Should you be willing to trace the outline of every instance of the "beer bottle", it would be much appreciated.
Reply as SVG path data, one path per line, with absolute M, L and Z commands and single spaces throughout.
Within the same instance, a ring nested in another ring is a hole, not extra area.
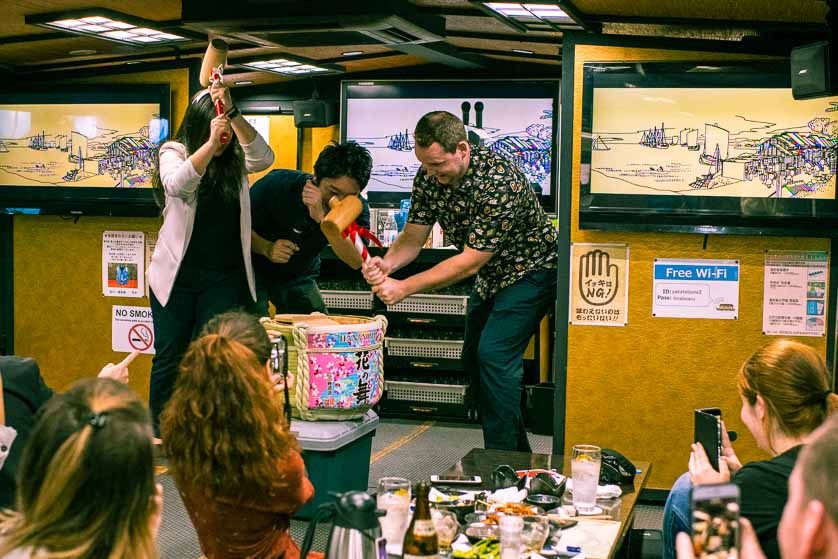
M 429 499 L 429 485 L 425 482 L 421 482 L 418 486 L 414 514 L 404 538 L 403 549 L 403 559 L 421 559 L 433 557 L 438 557 L 438 540 L 430 512 Z

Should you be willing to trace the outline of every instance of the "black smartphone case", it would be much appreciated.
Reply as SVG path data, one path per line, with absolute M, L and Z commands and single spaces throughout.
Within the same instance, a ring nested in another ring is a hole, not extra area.
M 719 415 L 714 413 L 708 413 L 716 410 L 711 408 L 707 410 L 697 408 L 694 412 L 694 442 L 701 443 L 705 450 L 711 464 L 716 471 L 719 471 L 719 462 L 721 451 L 721 420 Z

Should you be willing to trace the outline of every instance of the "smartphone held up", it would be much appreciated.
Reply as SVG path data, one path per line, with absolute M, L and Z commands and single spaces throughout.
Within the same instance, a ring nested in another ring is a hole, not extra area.
M 739 487 L 732 483 L 699 485 L 692 488 L 691 504 L 692 516 L 692 540 L 696 558 L 701 559 L 738 559 L 739 551 Z

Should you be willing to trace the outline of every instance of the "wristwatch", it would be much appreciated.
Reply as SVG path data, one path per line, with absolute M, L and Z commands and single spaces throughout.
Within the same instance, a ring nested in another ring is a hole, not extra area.
M 229 119 L 233 119 L 241 114 L 241 111 L 235 106 L 234 106 L 228 111 L 227 111 L 226 115 Z

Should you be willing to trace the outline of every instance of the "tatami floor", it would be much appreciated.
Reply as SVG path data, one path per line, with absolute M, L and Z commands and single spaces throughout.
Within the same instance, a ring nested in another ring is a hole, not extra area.
M 369 481 L 371 489 L 380 477 L 391 475 L 405 477 L 413 481 L 427 480 L 430 475 L 444 471 L 475 447 L 482 447 L 482 436 L 479 426 L 474 424 L 388 419 L 382 419 L 373 439 Z M 159 539 L 161 559 L 195 559 L 202 556 L 196 535 L 170 476 L 165 473 L 159 477 L 164 487 L 164 510 Z M 660 529 L 662 522 L 661 508 L 640 505 L 636 508 L 634 528 Z M 552 437 L 529 434 L 530 443 L 534 452 L 549 453 L 552 446 Z M 309 523 L 301 521 L 292 521 L 292 536 L 300 543 Z M 321 551 L 325 546 L 328 526 L 319 527 L 314 548 Z

